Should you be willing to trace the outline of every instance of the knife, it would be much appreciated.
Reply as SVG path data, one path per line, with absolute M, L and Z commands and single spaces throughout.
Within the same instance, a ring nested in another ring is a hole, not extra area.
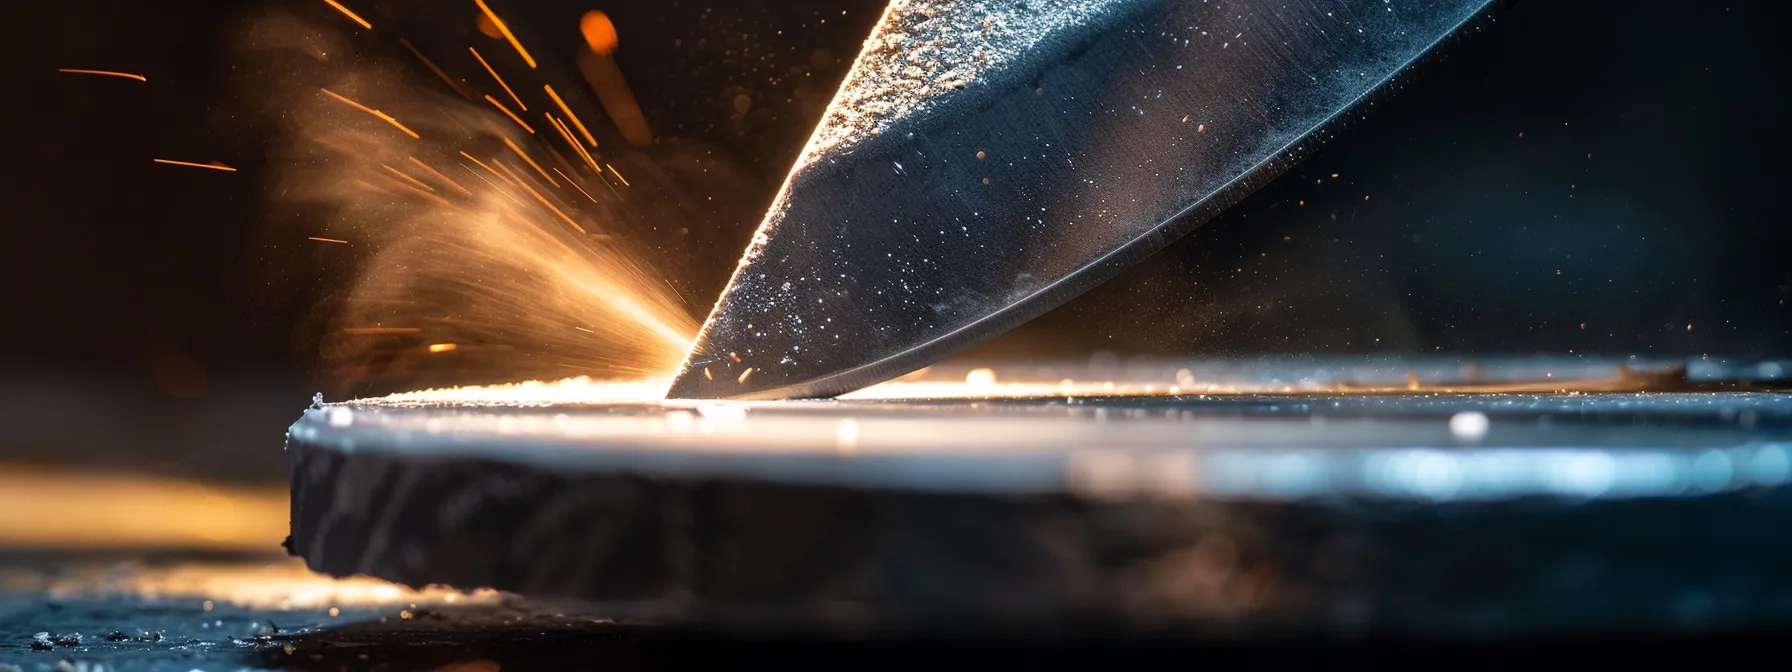
M 1488 0 L 897 0 L 888 6 L 769 209 L 669 391 L 670 398 L 804 398 L 833 396 L 919 369 L 1056 307 L 1185 234 L 1281 173 L 1375 103 L 1373 96 L 1428 53 L 1487 14 Z

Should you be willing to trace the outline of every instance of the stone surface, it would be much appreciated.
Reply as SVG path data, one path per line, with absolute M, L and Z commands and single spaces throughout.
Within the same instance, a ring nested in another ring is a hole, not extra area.
M 1792 397 L 1774 394 L 1690 395 L 1251 396 L 1008 402 L 740 404 L 673 423 L 653 422 L 687 409 L 649 405 L 482 409 L 333 406 L 314 410 L 291 431 L 294 501 L 292 551 L 320 572 L 368 574 L 412 585 L 490 586 L 531 596 L 603 603 L 616 614 L 758 632 L 1165 632 L 1237 642 L 1273 637 L 1518 638 L 1599 633 L 1692 633 L 1785 625 L 1792 621 L 1791 491 L 1785 462 Z M 963 420 L 990 428 L 1045 427 L 1071 445 L 1005 446 L 978 454 L 937 443 Z M 1471 442 L 1452 435 L 1450 419 L 1468 411 L 1489 416 L 1487 433 Z M 847 417 L 862 429 L 845 451 L 834 428 Z

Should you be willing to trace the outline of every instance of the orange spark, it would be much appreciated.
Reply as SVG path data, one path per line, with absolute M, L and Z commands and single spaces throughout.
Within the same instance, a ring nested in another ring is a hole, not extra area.
M 571 120 L 580 133 L 586 140 L 590 147 L 596 148 L 598 143 L 579 118 L 571 111 L 569 107 L 550 85 L 544 85 L 545 91 L 561 110 L 567 118 Z
M 338 100 L 383 120 L 415 139 L 420 139 L 420 135 L 413 131 L 397 120 L 379 110 L 371 108 L 334 92 L 326 88 L 319 88 L 325 93 Z
M 82 69 L 62 68 L 57 71 L 70 74 L 79 74 L 98 75 L 132 79 L 142 82 L 148 81 L 145 76 L 138 74 L 115 71 Z
M 453 204 L 435 193 L 433 189 L 419 182 L 415 184 L 424 187 L 421 189 L 409 183 L 396 180 L 389 182 L 408 193 L 435 201 L 444 206 L 453 207 Z M 410 177 L 398 172 L 399 176 L 414 182 Z
M 502 180 L 510 183 L 509 179 L 488 165 L 464 151 L 460 151 L 461 155 L 478 165 Z
M 329 5 L 337 10 L 364 28 L 371 30 L 372 28 L 371 24 L 360 16 L 335 0 L 323 0 Z
M 163 164 L 190 167 L 200 168 L 230 172 L 236 172 L 236 169 L 216 161 L 209 163 L 198 163 L 182 161 L 162 159 L 153 159 L 153 162 Z
M 529 164 L 551 184 L 559 188 L 559 183 L 546 173 L 537 162 L 512 141 L 507 137 L 503 139 L 506 145 Z
M 499 101 L 487 93 L 485 99 L 496 107 L 515 122 L 531 134 L 536 133 L 527 123 L 507 108 Z
M 457 183 L 432 167 L 413 156 L 407 158 L 413 163 L 467 196 L 471 196 L 472 192 Z
M 420 328 L 408 327 L 363 327 L 361 328 L 346 328 L 341 330 L 344 334 L 365 335 L 381 335 L 404 334 L 412 334 L 421 332 Z
M 614 167 L 613 165 L 606 163 L 605 165 L 610 171 L 613 174 L 627 186 L 632 186 Z
M 313 241 L 343 244 L 347 244 L 348 240 L 319 237 L 308 237 L 308 239 Z
M 518 176 L 513 174 L 515 184 L 527 191 L 539 202 L 545 207 L 549 209 L 580 233 L 586 233 L 585 229 L 556 207 L 534 188 L 530 186 Z M 510 169 L 501 162 L 497 163 L 509 173 Z
M 438 353 L 451 352 L 457 350 L 457 344 L 453 343 L 437 343 L 428 345 L 428 351 L 431 353 Z
M 571 170 L 576 170 L 573 164 L 557 149 L 551 146 L 544 147 L 559 166 Z M 559 172 L 555 165 L 549 165 L 548 168 Z
M 408 49 L 433 72 L 458 93 L 464 97 L 472 99 L 471 95 L 467 93 L 461 85 L 455 81 L 442 69 L 406 39 L 401 37 L 399 41 Z
M 557 168 L 553 170 L 564 178 L 577 190 L 593 202 L 596 203 L 595 199 L 575 181 Z
M 583 159 L 593 168 L 594 172 L 601 173 L 601 169 L 597 165 L 595 161 L 573 137 L 565 125 L 560 120 L 549 113 L 544 113 L 550 122 L 561 135 L 582 159 Z
M 476 4 L 508 42 L 512 45 L 530 68 L 534 70 L 537 66 L 535 61 L 517 39 L 504 21 L 493 12 L 484 0 L 475 0 Z
M 434 188 L 382 162 L 381 167 L 408 183 L 432 193 L 436 191 Z
M 469 46 L 469 51 L 473 54 L 478 61 L 512 98 L 522 111 L 527 111 L 527 107 L 508 85 L 506 81 L 496 72 L 475 48 Z

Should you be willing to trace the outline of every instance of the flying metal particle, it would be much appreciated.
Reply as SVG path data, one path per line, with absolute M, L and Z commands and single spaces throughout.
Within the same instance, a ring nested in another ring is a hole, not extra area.
M 483 57 L 475 48 L 469 46 L 469 51 L 473 54 L 478 61 L 511 97 L 522 111 L 527 111 L 528 109 L 507 83 Z
M 473 96 L 467 92 L 464 86 L 457 82 L 405 38 L 401 37 L 399 41 L 440 78 L 459 94 L 471 100 Z
M 324 2 L 337 10 L 361 26 L 362 28 L 371 30 L 372 27 L 370 23 L 360 16 L 335 0 L 324 0 Z
M 560 186 L 557 181 L 547 174 L 535 160 L 531 157 L 512 141 L 508 138 L 503 138 L 505 144 L 514 152 L 528 163 L 545 179 L 556 188 Z
M 427 192 L 434 193 L 436 189 L 387 164 L 381 163 L 381 167 L 385 169 L 405 182 L 427 191 Z
M 496 28 L 499 32 L 513 47 L 532 70 L 538 66 L 536 62 L 514 35 L 505 22 L 493 12 L 484 0 L 475 0 L 478 7 Z
M 456 350 L 458 346 L 454 343 L 435 343 L 428 346 L 428 352 L 433 353 L 438 353 L 451 352 Z
M 583 195 L 584 195 L 595 204 L 597 202 L 594 197 L 585 190 L 572 178 L 559 170 L 559 168 L 553 168 L 554 172 L 561 175 L 570 184 Z
M 561 210 L 555 206 L 538 191 L 528 184 L 501 161 L 493 160 L 508 173 L 512 174 L 511 182 L 526 191 L 542 205 L 547 208 L 581 234 L 586 234 L 587 230 Z
M 525 130 L 531 134 L 535 133 L 533 128 L 491 95 L 487 94 L 484 98 Z
M 737 379 L 737 384 L 745 384 L 746 382 L 754 371 L 754 368 L 748 366 L 740 375 Z
M 553 88 L 549 85 L 544 85 L 544 90 L 579 131 L 591 148 L 595 148 L 599 145 L 593 136 L 579 118 L 571 111 L 569 107 Z
M 588 153 L 572 136 L 570 131 L 565 124 L 551 114 L 544 112 L 544 116 L 548 119 L 551 125 L 560 133 L 562 137 L 586 163 L 592 167 L 595 172 L 601 174 L 602 170 Z
M 57 70 L 62 73 L 73 74 L 78 74 L 97 75 L 133 79 L 142 82 L 148 81 L 145 76 L 139 74 L 115 71 L 82 69 L 65 68 L 61 68 Z
M 162 159 L 152 159 L 156 163 L 170 165 L 199 168 L 229 172 L 236 172 L 237 169 L 216 161 L 209 163 L 198 163 L 182 161 Z
M 379 110 L 367 106 L 325 88 L 319 88 L 325 93 L 338 100 L 383 120 L 415 139 L 420 139 L 420 135 L 415 132 L 394 118 Z
M 483 162 L 464 151 L 459 152 L 464 157 L 478 165 L 494 175 L 503 179 L 503 176 Z
M 472 196 L 472 192 L 446 176 L 432 167 L 413 156 L 407 158 L 413 163 L 462 193 L 463 195 Z
M 308 237 L 308 240 L 331 243 L 343 244 L 347 244 L 348 240 L 319 237 Z M 352 332 L 352 330 L 344 330 L 348 331 Z
M 605 163 L 605 167 L 621 181 L 622 181 L 625 186 L 632 186 L 611 164 Z

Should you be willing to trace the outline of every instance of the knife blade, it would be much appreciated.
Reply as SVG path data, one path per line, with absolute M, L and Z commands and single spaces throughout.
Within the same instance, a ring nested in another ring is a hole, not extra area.
M 1419 58 L 1486 12 L 1491 0 L 897 0 L 889 5 L 790 173 L 668 392 L 674 398 L 829 397 L 913 371 L 1028 320 L 1105 280 L 1198 226 L 1299 160 Z

